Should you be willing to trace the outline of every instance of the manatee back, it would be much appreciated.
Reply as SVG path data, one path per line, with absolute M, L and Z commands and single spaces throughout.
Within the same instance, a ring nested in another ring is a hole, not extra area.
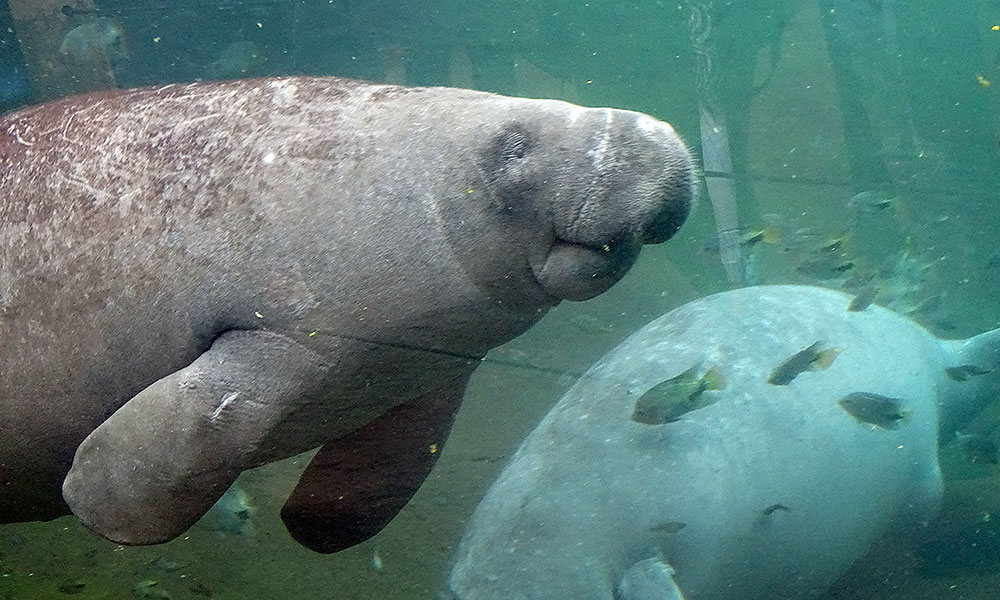
M 695 301 L 654 320 L 603 358 L 569 391 L 530 436 L 478 508 L 461 547 L 451 586 L 465 599 L 492 597 L 482 589 L 503 587 L 508 594 L 527 584 L 548 589 L 529 598 L 611 598 L 615 583 L 631 564 L 660 555 L 676 570 L 676 580 L 687 598 L 786 598 L 827 586 L 891 526 L 905 526 L 934 513 L 942 490 L 936 456 L 938 426 L 936 388 L 950 356 L 949 347 L 906 318 L 874 306 L 860 312 L 847 312 L 850 295 L 807 286 L 768 286 L 729 291 Z M 667 424 L 649 425 L 631 420 L 636 401 L 649 389 L 696 366 L 718 370 L 726 380 L 723 389 L 703 392 L 714 402 Z M 900 399 L 907 416 L 897 429 L 876 428 L 849 415 L 837 401 L 852 392 L 867 392 Z M 836 353 L 828 369 L 803 371 L 785 386 L 768 383 L 769 375 L 788 358 L 816 343 Z M 519 582 L 503 583 L 507 573 L 518 573 Z

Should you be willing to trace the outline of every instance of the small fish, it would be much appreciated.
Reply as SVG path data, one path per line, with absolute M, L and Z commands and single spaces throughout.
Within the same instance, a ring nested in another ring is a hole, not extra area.
M 839 350 L 835 348 L 820 349 L 822 342 L 818 341 L 787 359 L 772 371 L 767 381 L 771 385 L 787 385 L 800 374 L 806 371 L 827 369 L 833 362 Z
M 671 534 L 677 533 L 686 527 L 686 523 L 675 521 L 665 521 L 657 524 L 651 527 L 650 530 L 658 533 Z
M 182 564 L 163 555 L 159 555 L 150 562 L 150 565 L 161 571 L 168 572 L 177 572 L 182 566 Z
M 861 215 L 875 215 L 881 213 L 887 209 L 891 208 L 899 198 L 883 190 L 867 190 L 854 195 L 847 203 L 847 207 Z
M 905 314 L 910 315 L 914 315 L 934 312 L 942 306 L 943 302 L 943 294 L 937 294 L 923 299 L 911 307 L 902 311 Z
M 746 247 L 756 245 L 759 241 L 771 245 L 777 244 L 780 240 L 780 232 L 774 227 L 765 227 L 761 229 L 747 230 L 743 232 L 739 240 L 740 245 Z
M 228 535 L 235 535 L 248 537 L 254 534 L 254 525 L 253 520 L 255 509 L 248 494 L 237 481 L 226 491 L 200 521 L 200 525 L 215 533 L 217 537 L 224 537 Z
M 724 377 L 718 370 L 711 368 L 699 377 L 698 373 L 701 366 L 695 365 L 679 375 L 664 381 L 649 389 L 637 400 L 631 419 L 637 422 L 651 425 L 668 423 L 675 421 L 688 412 L 702 408 L 715 402 L 716 398 L 706 397 L 703 392 L 723 389 L 725 385 Z
M 843 277 L 852 269 L 856 266 L 855 261 L 848 259 L 844 259 L 834 254 L 829 255 L 821 255 L 809 257 L 801 261 L 795 268 L 796 272 L 802 275 L 819 280 L 825 280 Z
M 971 377 L 984 375 L 992 372 L 992 369 L 983 368 L 973 365 L 961 365 L 959 366 L 949 367 L 945 368 L 946 374 L 952 379 L 956 381 L 966 381 Z
M 842 289 L 847 290 L 860 291 L 872 285 L 875 277 L 875 273 L 855 271 L 850 277 L 843 282 Z
M 902 400 L 869 392 L 855 392 L 846 395 L 837 402 L 846 412 L 860 422 L 869 424 L 886 429 L 896 429 L 901 421 L 908 416 L 908 412 L 901 409 Z
M 780 239 L 780 233 L 776 227 L 767 226 L 759 229 L 752 229 L 748 227 L 743 227 L 739 229 L 740 235 L 738 239 L 739 246 L 746 248 L 750 248 L 761 242 L 771 245 L 779 243 Z M 703 251 L 707 253 L 718 253 L 720 249 L 720 244 L 718 235 L 713 235 L 703 244 Z
M 162 600 L 170 600 L 172 597 L 168 591 L 159 585 L 159 582 L 153 579 L 145 579 L 136 583 L 132 588 L 133 595 L 142 598 L 150 598 Z
M 844 239 L 835 239 L 817 248 L 818 252 L 830 253 L 839 251 L 843 247 Z
M 996 464 L 1000 463 L 1000 449 L 994 441 L 990 437 L 980 434 L 970 434 L 956 433 L 956 439 L 963 453 L 970 462 L 975 463 L 983 463 Z
M 855 296 L 849 304 L 847 308 L 847 312 L 858 312 L 863 311 L 871 305 L 875 298 L 879 290 L 877 287 L 868 287 Z
M 69 595 L 75 595 L 84 592 L 86 588 L 86 581 L 79 579 L 70 579 L 62 582 L 57 588 L 59 592 Z
M 779 510 L 785 511 L 789 511 L 791 509 L 787 506 L 779 503 L 776 503 L 769 506 L 762 510 L 763 515 L 770 515 L 775 512 Z
M 850 233 L 846 232 L 834 237 L 829 237 L 815 249 L 815 253 L 826 254 L 838 253 L 844 250 L 850 239 Z
M 87 8 L 73 7 L 68 4 L 63 6 L 61 10 L 62 14 L 68 17 L 73 17 L 79 15 L 89 15 L 94 13 L 96 9 Z

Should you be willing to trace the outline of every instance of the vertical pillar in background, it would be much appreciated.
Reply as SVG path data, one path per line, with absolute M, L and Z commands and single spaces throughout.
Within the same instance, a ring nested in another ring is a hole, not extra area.
M 713 69 L 717 52 L 712 34 L 713 19 L 715 15 L 714 2 L 710 0 L 688 0 L 690 34 L 695 55 L 696 85 L 698 89 L 702 159 L 707 193 L 715 217 L 721 261 L 730 284 L 735 287 L 743 286 L 745 265 L 739 242 L 740 230 L 733 177 L 733 168 L 727 131 L 723 113 L 715 98 L 716 76 Z
M 83 92 L 116 87 L 112 65 L 111 51 L 121 49 L 121 31 L 111 19 L 95 17 L 96 9 L 93 0 L 9 0 L 9 6 L 15 25 L 18 41 L 38 100 L 42 101 Z
M 716 225 L 721 260 L 729 282 L 736 287 L 744 285 L 744 272 L 745 266 L 739 242 L 740 230 L 733 177 L 733 168 L 724 117 L 703 101 L 699 106 L 702 156 L 706 190 L 712 207 Z

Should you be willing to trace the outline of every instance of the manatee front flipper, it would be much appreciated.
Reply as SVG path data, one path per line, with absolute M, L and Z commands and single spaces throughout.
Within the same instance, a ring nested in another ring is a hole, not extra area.
M 667 562 L 660 557 L 654 557 L 637 562 L 624 574 L 615 592 L 614 600 L 684 600 L 684 596 L 674 581 L 674 570 Z
M 151 544 L 169 540 L 186 530 L 211 507 L 243 470 L 278 450 L 271 446 L 271 434 L 293 408 L 322 395 L 328 367 L 311 351 L 283 336 L 263 331 L 228 331 L 217 337 L 210 349 L 185 368 L 164 377 L 141 391 L 98 427 L 80 445 L 63 486 L 63 494 L 73 513 L 95 532 L 114 541 L 129 544 Z
M 430 395 L 419 397 L 395 408 L 352 434 L 327 443 L 312 460 L 302 475 L 297 486 L 283 507 L 281 516 L 292 537 L 304 546 L 321 553 L 333 553 L 365 541 L 380 531 L 408 502 L 431 470 L 450 429 L 468 378 L 463 375 Z

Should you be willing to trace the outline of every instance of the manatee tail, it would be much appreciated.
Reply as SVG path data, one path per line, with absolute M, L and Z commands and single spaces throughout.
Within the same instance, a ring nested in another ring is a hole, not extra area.
M 1000 384 L 1000 327 L 966 339 L 942 342 L 946 345 L 949 364 L 943 365 L 942 382 L 939 397 L 941 406 L 940 421 L 940 440 L 949 440 L 960 429 L 979 414 L 996 397 L 994 391 Z

